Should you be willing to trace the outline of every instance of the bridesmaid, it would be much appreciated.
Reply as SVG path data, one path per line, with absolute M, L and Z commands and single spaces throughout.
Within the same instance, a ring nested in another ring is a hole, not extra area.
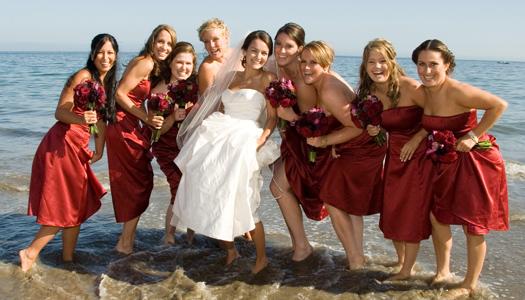
M 362 62 L 360 68 L 360 85 L 358 91 L 358 98 L 362 99 L 369 95 L 374 95 L 379 98 L 383 105 L 382 121 L 381 125 L 388 133 L 388 149 L 385 163 L 383 181 L 383 201 L 380 220 L 380 227 L 385 237 L 392 240 L 398 256 L 398 264 L 401 268 L 398 273 L 389 278 L 389 280 L 401 280 L 410 278 L 419 248 L 420 241 L 426 239 L 430 236 L 431 227 L 429 217 L 430 207 L 432 162 L 426 158 L 426 142 L 427 132 L 421 125 L 424 102 L 424 94 L 417 81 L 405 76 L 404 72 L 397 62 L 395 49 L 389 41 L 382 39 L 376 39 L 369 42 L 364 49 Z M 370 135 L 374 136 L 378 134 L 381 128 L 369 125 L 367 129 Z
M 319 191 L 310 173 L 311 165 L 307 162 L 306 147 L 305 141 L 292 126 L 281 131 L 282 140 L 281 147 L 281 159 L 276 161 L 274 165 L 273 177 L 269 188 L 277 200 L 290 234 L 293 250 L 292 261 L 301 261 L 308 257 L 313 251 L 305 232 L 301 207 L 308 218 L 315 220 L 323 220 L 328 214 L 323 203 L 318 197 Z M 294 108 L 286 108 L 278 107 L 277 112 L 279 117 L 290 122 L 296 121 L 299 117 L 300 112 L 304 112 L 315 106 L 317 97 L 315 87 L 306 84 L 302 78 L 299 61 L 299 55 L 305 44 L 305 33 L 302 27 L 294 23 L 287 23 L 278 30 L 275 37 L 275 50 L 274 55 L 277 65 L 277 73 L 280 78 L 292 80 L 295 86 L 298 103 Z
M 179 169 L 174 162 L 179 152 L 179 150 L 176 139 L 178 132 L 178 125 L 186 116 L 186 108 L 189 110 L 192 104 L 188 103 L 187 108 L 179 107 L 171 114 L 166 118 L 161 129 L 161 136 L 159 140 L 152 145 L 152 152 L 166 177 L 170 187 L 171 197 L 169 205 L 166 212 L 165 227 L 165 234 L 163 238 L 164 244 L 174 244 L 175 240 L 174 236 L 176 228 L 170 224 L 173 214 L 173 204 L 175 199 L 178 186 L 182 175 Z M 151 93 L 167 93 L 169 83 L 175 84 L 180 80 L 185 80 L 192 76 L 196 76 L 195 68 L 197 60 L 197 56 L 192 44 L 185 42 L 178 42 L 173 49 L 171 56 L 170 68 L 171 72 L 166 78 L 158 83 L 151 91 Z M 188 229 L 187 239 L 191 243 L 193 235 L 192 231 Z
M 450 77 L 455 66 L 454 55 L 443 42 L 434 39 L 425 41 L 413 51 L 412 59 L 417 65 L 417 71 L 423 85 L 426 98 L 423 120 L 423 126 L 429 131 L 451 131 L 457 139 L 454 150 L 449 155 L 458 157 L 453 161 L 437 162 L 433 183 L 433 204 L 431 212 L 432 234 L 436 254 L 437 268 L 434 283 L 443 281 L 450 277 L 450 256 L 452 244 L 450 224 L 462 225 L 467 241 L 467 272 L 457 291 L 462 294 L 470 293 L 475 290 L 482 269 L 487 247 L 484 236 L 491 230 L 508 230 L 509 226 L 507 185 L 504 162 L 494 137 L 487 133 L 506 109 L 507 103 L 500 98 L 480 89 L 458 81 Z M 490 142 L 492 146 L 488 149 L 479 149 L 478 141 Z M 484 110 L 481 120 L 477 122 L 477 109 Z
M 54 116 L 58 121 L 48 132 L 41 142 L 34 157 L 30 185 L 28 215 L 37 216 L 37 221 L 41 226 L 30 245 L 19 252 L 22 271 L 26 272 L 31 268 L 44 246 L 53 239 L 58 230 L 62 230 L 63 262 L 72 262 L 81 224 L 97 211 L 101 205 L 100 199 L 107 193 L 99 182 L 89 164 L 99 161 L 103 155 L 105 134 L 105 121 L 110 115 L 99 116 L 95 111 L 85 111 L 74 105 L 74 87 L 88 79 L 102 84 L 107 95 L 106 112 L 114 111 L 113 93 L 116 85 L 116 76 L 118 45 L 114 37 L 108 34 L 99 34 L 93 38 L 86 66 L 75 73 L 68 79 L 62 91 Z M 89 124 L 95 124 L 100 132 L 95 137 L 95 152 L 88 150 L 90 135 L 88 127 Z
M 141 125 L 142 123 L 157 129 L 161 128 L 164 118 L 160 116 L 147 115 L 142 104 L 150 93 L 150 85 L 156 85 L 160 78 L 161 70 L 164 66 L 164 62 L 171 52 L 176 42 L 176 33 L 170 25 L 159 25 L 154 29 L 140 53 L 129 63 L 117 88 L 116 93 L 117 108 L 116 121 L 108 126 L 107 135 L 107 145 L 110 185 L 116 221 L 124 223 L 121 235 L 115 249 L 118 253 L 127 254 L 132 254 L 136 229 L 140 216 L 148 207 L 150 195 L 153 187 L 153 173 L 151 163 L 152 156 L 149 150 L 150 146 L 149 136 Z
M 346 252 L 348 263 L 350 269 L 358 269 L 363 267 L 365 263 L 363 248 L 363 215 L 378 213 L 381 199 L 381 176 L 386 147 L 377 145 L 367 132 L 363 130 L 351 114 L 350 103 L 355 97 L 354 93 L 346 82 L 339 77 L 331 73 L 330 69 L 334 58 L 334 51 L 323 41 L 314 41 L 306 44 L 301 54 L 301 68 L 305 83 L 315 87 L 318 97 L 318 106 L 324 110 L 328 119 L 328 134 L 318 137 L 307 138 L 307 143 L 312 146 L 318 148 L 315 166 L 313 173 L 319 184 L 320 191 L 319 196 L 324 203 L 330 215 L 333 226 Z

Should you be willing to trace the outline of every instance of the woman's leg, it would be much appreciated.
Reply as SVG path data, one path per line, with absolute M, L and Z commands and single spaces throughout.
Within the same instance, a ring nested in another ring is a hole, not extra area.
M 265 268 L 268 264 L 268 260 L 266 255 L 265 242 L 265 234 L 263 225 L 260 221 L 255 224 L 255 229 L 251 231 L 251 235 L 253 239 L 255 245 L 256 251 L 256 261 L 254 266 L 252 269 L 252 273 L 255 274 L 259 272 Z
M 436 259 L 436 274 L 433 280 L 433 283 L 439 283 L 445 280 L 451 276 L 450 269 L 450 257 L 452 245 L 452 236 L 450 226 L 445 224 L 441 224 L 434 216 L 431 212 L 430 218 L 432 225 L 432 238 L 435 251 Z
M 173 205 L 174 204 L 170 203 L 166 211 L 165 226 L 165 233 L 163 239 L 164 246 L 165 245 L 171 245 L 175 244 L 175 235 L 176 229 L 175 227 L 171 225 L 171 220 L 173 216 Z
M 353 227 L 353 223 L 350 216 L 345 212 L 339 209 L 329 205 L 325 204 L 328 211 L 335 231 L 344 248 L 346 253 L 349 266 L 350 270 L 362 268 L 365 262 L 364 256 L 360 253 L 363 251 L 359 249 L 360 247 L 356 244 L 357 239 L 353 236 L 355 231 Z
M 286 177 L 284 166 L 284 162 L 280 160 L 274 164 L 274 171 L 272 180 L 270 185 L 270 189 L 274 197 L 276 198 L 288 229 L 291 239 L 294 252 L 292 256 L 292 261 L 301 261 L 308 257 L 313 251 L 313 249 L 308 240 L 304 228 L 302 212 L 298 201 L 293 193 Z
M 475 235 L 468 233 L 465 227 L 464 228 L 465 233 L 467 240 L 467 271 L 464 279 L 460 287 L 462 288 L 466 288 L 472 291 L 477 287 L 478 281 L 483 265 L 485 257 L 486 251 L 486 242 L 483 235 Z
M 19 251 L 19 256 L 20 258 L 22 271 L 25 272 L 29 270 L 32 266 L 36 260 L 39 254 L 43 248 L 47 243 L 53 239 L 56 234 L 60 229 L 60 227 L 42 225 L 39 230 L 36 234 L 34 239 L 28 247 Z
M 74 257 L 74 254 L 79 234 L 80 230 L 80 226 L 81 225 L 73 227 L 63 228 L 62 232 L 63 254 L 62 252 L 63 261 L 65 262 L 69 262 L 73 261 Z
M 136 230 L 140 217 L 137 217 L 133 219 L 125 222 L 124 221 L 121 236 L 120 234 L 119 240 L 115 248 L 115 250 L 123 254 L 131 254 L 133 251 L 134 242 Z

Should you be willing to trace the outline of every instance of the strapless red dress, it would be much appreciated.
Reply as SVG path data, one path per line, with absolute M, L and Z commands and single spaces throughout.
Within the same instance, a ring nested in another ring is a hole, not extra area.
M 148 206 L 151 193 L 153 186 L 153 172 L 151 164 L 152 155 L 149 149 L 150 145 L 149 136 L 141 125 L 138 118 L 131 114 L 125 111 L 117 105 L 116 122 L 107 126 L 106 138 L 110 184 L 115 216 L 117 222 L 125 222 L 133 219 L 139 216 L 145 211 Z M 150 81 L 146 80 L 142 80 L 128 95 L 129 97 L 137 107 L 141 106 L 143 101 L 148 97 L 150 90 Z
M 468 233 L 481 235 L 486 234 L 491 230 L 508 230 L 509 226 L 507 182 L 504 162 L 494 137 L 484 135 L 480 140 L 491 139 L 492 147 L 486 150 L 477 149 L 475 148 L 468 152 L 458 152 L 458 159 L 449 163 L 437 162 L 433 182 L 433 202 L 432 212 L 438 221 L 445 224 L 455 224 L 466 225 Z M 476 110 L 456 115 L 443 117 L 424 115 L 422 121 L 424 128 L 428 130 L 451 130 L 458 139 L 477 125 L 477 117 Z
M 281 158 L 284 163 L 286 176 L 289 183 L 294 194 L 298 200 L 306 216 L 311 219 L 319 221 L 325 218 L 328 214 L 323 202 L 319 199 L 319 186 L 313 174 L 313 164 L 308 162 L 308 151 L 305 138 L 301 136 L 293 126 L 288 126 L 282 137 L 281 150 Z
M 417 106 L 410 106 L 406 107 L 397 107 L 383 111 L 381 126 L 388 132 L 389 138 L 383 178 L 383 200 L 379 226 L 386 238 L 394 240 L 416 243 L 429 237 L 431 233 L 431 226 L 429 217 L 432 192 L 432 178 L 433 164 L 431 160 L 426 158 L 426 138 L 421 142 L 410 160 L 406 162 L 401 162 L 400 157 L 401 149 L 421 128 L 421 121 L 423 110 Z
M 173 204 L 175 199 L 177 190 L 181 179 L 182 173 L 176 165 L 174 161 L 180 151 L 177 144 L 176 140 L 178 132 L 178 123 L 175 123 L 166 133 L 162 134 L 158 141 L 152 144 L 152 152 L 155 157 L 158 164 L 165 175 L 170 187 L 171 197 L 170 203 Z
M 88 148 L 90 136 L 87 125 L 67 124 L 58 121 L 44 137 L 39 146 L 34 157 L 30 182 L 28 215 L 37 216 L 37 223 L 48 226 L 67 227 L 77 226 L 85 221 L 101 207 L 101 198 L 105 195 L 106 191 L 96 177 L 89 164 L 92 153 Z M 74 107 L 73 112 L 79 115 L 84 114 L 82 110 Z
M 349 214 L 361 216 L 379 213 L 382 199 L 382 180 L 383 162 L 386 151 L 386 145 L 378 146 L 367 132 L 363 131 L 360 135 L 342 144 L 335 145 L 335 150 L 339 157 L 335 159 L 331 152 L 332 147 L 327 147 L 323 149 L 317 148 L 317 157 L 313 173 L 320 185 L 320 199 L 327 204 L 342 210 Z M 329 133 L 342 127 L 341 123 L 333 116 L 328 116 Z M 355 120 L 356 126 L 360 126 L 359 121 Z

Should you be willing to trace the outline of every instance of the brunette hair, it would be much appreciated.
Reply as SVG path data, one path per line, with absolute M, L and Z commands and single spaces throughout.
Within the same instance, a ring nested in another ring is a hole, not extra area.
M 269 50 L 268 56 L 271 56 L 273 53 L 273 42 L 271 36 L 265 31 L 261 30 L 257 30 L 250 33 L 245 39 L 241 48 L 246 51 L 247 51 L 251 42 L 257 39 L 259 39 L 265 43 L 268 46 Z M 245 66 L 245 58 L 243 58 L 242 65 Z
M 151 82 L 152 86 L 154 86 L 161 80 L 162 72 L 165 72 L 166 69 L 169 69 L 169 65 L 166 64 L 166 61 L 158 61 L 154 55 L 154 51 L 155 43 L 160 33 L 164 30 L 170 34 L 172 47 L 174 47 L 177 41 L 176 31 L 169 25 L 165 24 L 161 24 L 156 27 L 152 32 L 148 38 L 143 48 L 139 53 L 139 57 L 150 56 L 152 57 L 154 64 L 153 70 L 151 72 L 149 78 Z
M 295 23 L 291 22 L 289 22 L 282 26 L 277 32 L 275 36 L 275 40 L 279 34 L 283 33 L 287 35 L 294 40 L 296 44 L 300 47 L 305 45 L 305 32 L 303 28 L 299 25 Z
M 446 44 L 439 40 L 435 39 L 429 39 L 420 44 L 417 48 L 415 48 L 412 54 L 412 61 L 417 64 L 420 53 L 424 50 L 429 50 L 433 51 L 440 52 L 445 63 L 449 64 L 449 68 L 447 70 L 447 75 L 452 74 L 456 65 L 455 61 L 455 57 L 453 53 L 446 45 Z

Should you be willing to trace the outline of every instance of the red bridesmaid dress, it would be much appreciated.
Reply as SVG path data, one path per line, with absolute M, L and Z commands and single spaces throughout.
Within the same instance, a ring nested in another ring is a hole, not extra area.
M 117 222 L 125 222 L 133 219 L 139 216 L 145 211 L 148 206 L 151 193 L 153 186 L 153 172 L 151 164 L 152 156 L 149 150 L 150 146 L 149 136 L 141 125 L 138 118 L 131 114 L 125 111 L 117 105 L 116 122 L 107 126 L 106 138 L 110 184 L 115 216 Z M 142 80 L 133 90 L 128 93 L 128 96 L 138 108 L 141 106 L 144 100 L 148 97 L 150 90 L 150 80 Z
M 311 219 L 319 221 L 325 218 L 328 214 L 323 202 L 319 199 L 319 186 L 313 174 L 313 165 L 308 162 L 307 147 L 305 138 L 301 136 L 293 126 L 288 126 L 283 135 L 281 146 L 281 158 L 285 165 L 285 172 L 289 183 L 294 194 L 298 200 L 306 216 Z
M 432 192 L 432 178 L 433 164 L 431 160 L 426 157 L 426 139 L 423 139 L 409 161 L 403 162 L 400 159 L 401 148 L 421 129 L 421 121 L 423 109 L 417 106 L 395 107 L 382 112 L 382 127 L 388 132 L 389 138 L 383 178 L 383 201 L 379 225 L 385 237 L 392 240 L 416 243 L 428 238 L 431 233 L 431 226 L 429 217 Z
M 317 148 L 317 157 L 313 173 L 319 182 L 320 188 L 320 197 L 323 202 L 342 210 L 349 214 L 361 216 L 374 214 L 380 211 L 382 195 L 382 184 L 381 179 L 383 168 L 383 162 L 386 150 L 386 145 L 378 146 L 367 132 L 363 131 L 360 135 L 346 142 L 334 146 L 335 152 L 341 156 L 334 158 L 332 154 L 332 147 Z M 343 126 L 334 116 L 328 116 L 329 132 L 339 129 Z M 358 121 L 352 118 L 357 127 L 361 127 Z
M 449 163 L 437 162 L 433 182 L 433 201 L 432 212 L 438 221 L 445 224 L 453 224 L 466 225 L 468 233 L 479 235 L 487 234 L 491 230 L 508 230 L 509 226 L 507 182 L 504 161 L 493 136 L 483 135 L 480 140 L 491 139 L 492 147 L 485 150 L 474 148 L 468 152 L 457 152 L 458 156 L 457 160 Z M 463 136 L 478 124 L 476 110 L 460 114 L 451 116 L 434 116 L 424 115 L 422 121 L 424 128 L 428 130 L 451 130 L 458 139 Z
M 170 203 L 173 204 L 175 199 L 177 190 L 182 176 L 181 172 L 174 162 L 175 159 L 180 151 L 177 144 L 176 140 L 178 132 L 178 125 L 181 122 L 176 122 L 167 132 L 161 135 L 158 141 L 152 144 L 152 152 L 156 159 L 161 169 L 165 175 L 170 186 L 171 198 Z
M 28 215 L 37 216 L 37 224 L 60 227 L 71 227 L 78 226 L 100 209 L 101 203 L 100 199 L 105 195 L 106 191 L 96 177 L 90 166 L 89 161 L 93 153 L 88 149 L 90 136 L 87 125 L 73 124 L 66 124 L 59 121 L 50 129 L 41 142 L 34 157 L 30 182 Z M 79 116 L 83 115 L 83 111 L 75 106 L 72 111 Z

